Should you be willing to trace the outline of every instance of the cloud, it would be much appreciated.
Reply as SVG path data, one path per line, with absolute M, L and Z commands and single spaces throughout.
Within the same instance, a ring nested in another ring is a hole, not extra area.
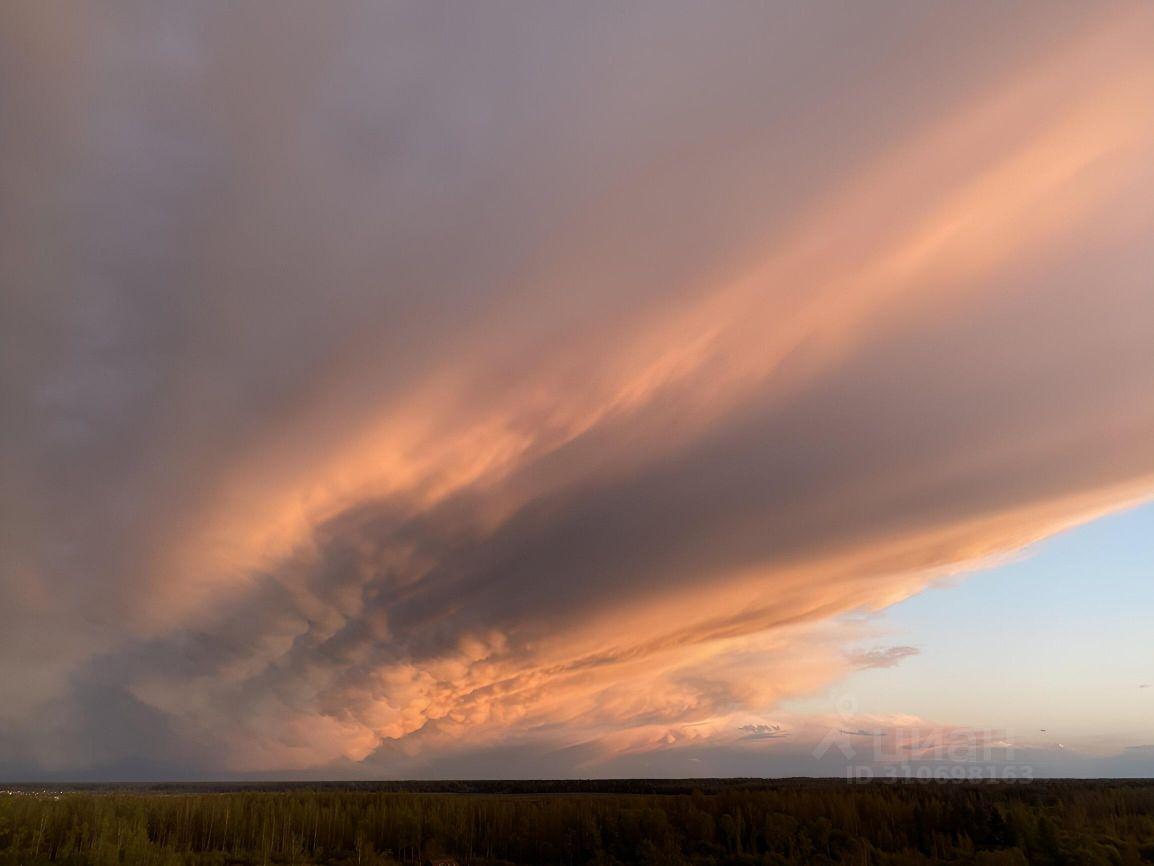
M 747 724 L 740 726 L 739 730 L 745 733 L 744 739 L 750 740 L 775 739 L 788 736 L 788 732 L 784 731 L 781 725 L 775 724 L 758 723 L 756 724 Z
M 883 608 L 946 574 L 1149 495 L 1154 474 L 1154 362 L 1149 353 L 1149 238 L 1154 140 L 1150 14 L 1006 11 L 987 18 L 894 2 L 859 14 L 827 4 L 703 12 L 689 4 L 501 11 L 297 4 L 275 22 L 233 3 L 195 8 L 125 3 L 99 17 L 12 9 L 0 52 L 3 230 L 3 539 L 0 758 L 32 775 L 468 774 L 507 767 L 512 753 L 540 774 L 639 769 L 666 754 L 709 759 L 785 699 L 814 692 L 857 666 L 888 666 L 915 651 L 904 646 L 846 655 L 841 647 L 875 637 L 839 614 Z
M 856 668 L 887 668 L 895 666 L 906 658 L 920 654 L 920 650 L 916 647 L 906 646 L 893 646 L 856 652 L 849 654 L 850 661 Z

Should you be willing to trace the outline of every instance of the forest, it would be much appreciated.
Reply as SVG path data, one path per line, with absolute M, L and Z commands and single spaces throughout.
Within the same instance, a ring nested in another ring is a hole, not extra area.
M 727 864 L 979 864 L 983 866 L 1073 866 L 1154 864 L 1154 781 L 1053 781 L 977 783 L 803 780 L 625 780 L 606 782 L 464 782 L 280 785 L 0 786 L 0 866 L 143 864 L 162 866 L 250 866 L 329 864 L 384 866 L 443 862 L 462 866 L 660 864 L 712 866 Z

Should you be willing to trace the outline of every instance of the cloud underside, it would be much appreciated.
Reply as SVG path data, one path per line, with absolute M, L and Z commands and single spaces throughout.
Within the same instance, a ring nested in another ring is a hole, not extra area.
M 1137 7 L 1103 16 L 1021 10 L 965 21 L 965 10 L 886 4 L 868 10 L 658 7 L 490 10 L 305 4 L 276 22 L 236 4 L 183 9 L 123 4 L 100 20 L 27 6 L 0 38 L 0 120 L 4 288 L 4 526 L 0 669 L 0 766 L 10 773 L 476 775 L 675 771 L 691 758 L 725 768 L 792 737 L 771 715 L 784 699 L 815 692 L 855 668 L 894 666 L 917 648 L 879 646 L 868 622 L 844 615 L 882 608 L 951 575 L 1154 491 L 1154 299 L 1149 238 L 1154 227 L 1154 15 Z

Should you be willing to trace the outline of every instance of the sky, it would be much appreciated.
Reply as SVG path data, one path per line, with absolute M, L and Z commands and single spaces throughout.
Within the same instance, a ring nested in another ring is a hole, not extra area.
M 880 614 L 887 639 L 918 650 L 895 667 L 862 670 L 787 708 L 796 715 L 836 712 L 839 705 L 849 701 L 860 714 L 882 718 L 897 708 L 920 719 L 966 719 L 974 729 L 1005 732 L 1040 776 L 1121 775 L 1149 777 L 1154 773 L 1154 748 L 1149 748 L 1154 714 L 1154 504 L 1147 504 L 1051 537 L 1006 561 L 903 601 Z
M 0 779 L 234 779 L 936 774 L 1154 776 L 1154 594 L 1154 174 L 1154 6 L 1022 3 L 591 4 L 285 3 L 273 17 L 261 3 L 119 0 L 82 6 L 8 3 L 0 38 Z

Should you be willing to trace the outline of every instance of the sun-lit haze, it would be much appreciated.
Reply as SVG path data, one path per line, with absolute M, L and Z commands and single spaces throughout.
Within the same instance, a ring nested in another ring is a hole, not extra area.
M 1053 775 L 1154 775 L 1154 558 L 1154 215 L 1154 6 L 951 3 L 572 4 L 182 3 L 121 1 L 80 6 L 13 2 L 0 13 L 0 436 L 0 778 L 294 778 L 638 776 L 839 774 L 907 735 L 980 738 L 1005 762 Z

